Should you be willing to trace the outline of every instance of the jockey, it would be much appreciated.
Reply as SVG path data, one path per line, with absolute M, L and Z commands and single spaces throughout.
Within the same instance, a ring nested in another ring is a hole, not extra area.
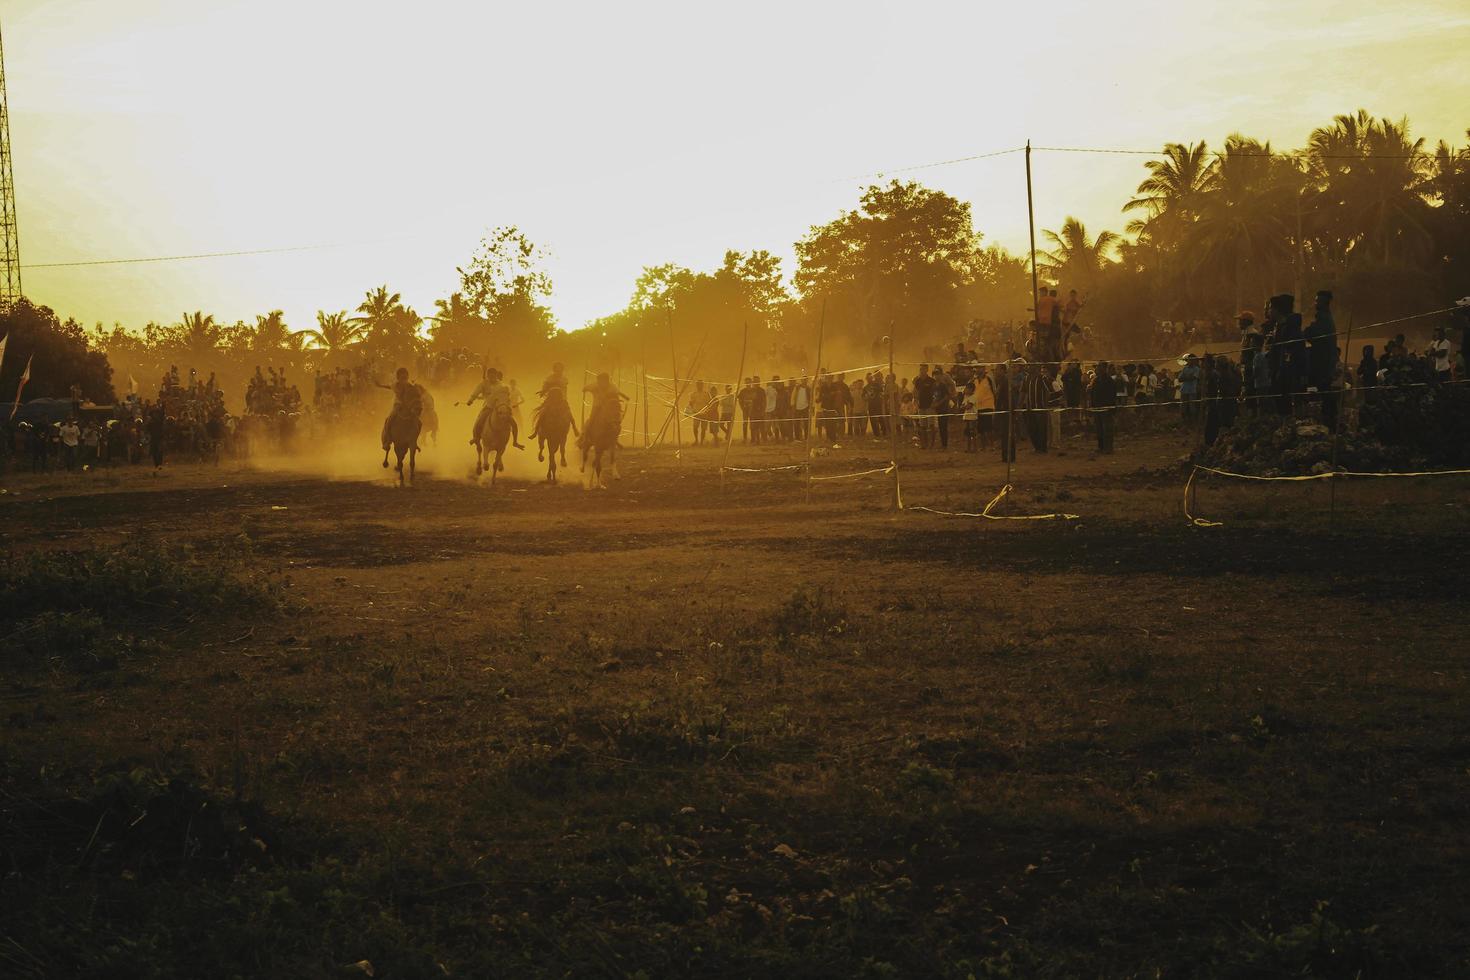
M 401 366 L 395 371 L 395 384 L 389 385 L 374 381 L 375 385 L 390 390 L 395 394 L 393 406 L 383 423 L 381 441 L 385 455 L 384 462 L 385 468 L 391 443 L 391 427 L 394 420 L 401 416 L 417 420 L 422 410 L 423 404 L 419 386 L 409 381 L 409 371 Z
M 501 373 L 497 368 L 487 367 L 482 382 L 476 387 L 465 404 L 470 405 L 478 398 L 482 398 L 485 404 L 475 420 L 470 444 L 474 446 L 478 441 L 486 421 L 494 414 L 502 414 L 509 426 L 513 445 L 518 449 L 525 448 L 518 440 L 518 428 L 512 413 L 511 395 L 508 387 L 501 382 Z

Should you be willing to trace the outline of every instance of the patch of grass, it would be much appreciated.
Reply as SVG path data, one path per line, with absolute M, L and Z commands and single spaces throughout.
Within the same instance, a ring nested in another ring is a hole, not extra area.
M 186 545 L 167 545 L 145 538 L 131 540 L 116 548 L 37 552 L 9 557 L 0 573 L 0 622 L 12 622 L 44 612 L 87 611 L 111 622 L 154 621 L 193 613 L 236 613 L 278 609 L 285 603 L 284 582 L 253 555 L 248 539 L 242 537 L 209 551 Z

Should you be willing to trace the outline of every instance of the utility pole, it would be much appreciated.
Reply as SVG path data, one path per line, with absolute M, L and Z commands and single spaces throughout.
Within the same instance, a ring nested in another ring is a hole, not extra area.
M 22 295 L 21 272 L 9 126 L 8 101 L 6 94 L 3 53 L 3 40 L 0 40 L 0 237 L 4 238 L 0 246 L 0 310 L 8 310 Z

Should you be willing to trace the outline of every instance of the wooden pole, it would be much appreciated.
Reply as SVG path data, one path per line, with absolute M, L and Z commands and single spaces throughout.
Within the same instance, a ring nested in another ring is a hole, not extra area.
M 822 369 L 822 352 L 824 333 L 826 299 L 824 296 L 819 321 L 819 331 L 815 367 L 809 384 L 806 426 L 804 436 L 805 494 L 806 502 L 810 503 L 811 481 L 811 443 L 812 431 L 815 427 L 817 396 L 820 386 L 820 377 Z
M 680 415 L 681 408 L 678 378 L 678 369 L 674 333 L 672 325 L 671 312 L 666 306 L 666 319 L 668 326 L 671 350 L 671 359 L 673 366 L 673 372 L 672 376 L 674 392 L 673 418 L 676 437 L 676 459 L 682 459 L 682 431 Z
M 743 324 L 742 347 L 737 375 L 737 389 L 742 378 L 748 343 L 748 321 Z M 727 435 L 721 467 L 720 474 L 721 493 L 724 494 L 725 484 L 725 476 L 732 439 L 733 429 L 732 425 L 732 432 Z M 716 390 L 714 395 L 718 406 L 719 394 Z
M 1035 230 L 1032 183 L 1031 158 L 1031 145 L 1028 139 L 1025 150 L 1025 159 L 1030 247 L 1031 276 L 1033 292 L 1032 321 L 1037 324 L 1037 330 L 1041 328 L 1039 316 L 1039 297 L 1038 274 L 1036 260 Z
M 893 482 L 892 505 L 895 510 L 902 510 L 902 504 L 898 458 L 898 418 L 896 408 L 890 405 L 890 430 L 891 464 L 893 468 Z M 888 344 L 889 362 L 889 376 L 895 376 L 894 348 L 894 323 L 890 320 L 890 330 L 886 339 Z M 888 382 L 885 378 L 885 387 Z

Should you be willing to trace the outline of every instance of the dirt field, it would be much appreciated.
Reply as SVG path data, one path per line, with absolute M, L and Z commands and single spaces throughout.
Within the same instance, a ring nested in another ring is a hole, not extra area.
M 1465 479 L 1326 484 L 1203 485 L 1197 507 L 1224 527 L 1190 528 L 1181 514 L 1185 436 L 1123 432 L 1118 455 L 1094 459 L 1079 438 L 1043 458 L 1022 447 L 1003 514 L 1073 512 L 1078 521 L 983 521 L 890 511 L 887 476 L 817 484 L 806 503 L 797 475 L 731 475 L 722 495 L 715 449 L 629 454 L 609 492 L 536 484 L 532 455 L 494 492 L 464 479 L 471 452 L 446 436 L 413 490 L 394 489 L 370 450 L 345 465 L 305 458 L 284 469 L 188 466 L 4 479 L 0 507 L 7 555 L 0 700 L 0 974 L 15 976 L 360 976 L 399 977 L 518 975 L 698 976 L 1463 975 L 1470 970 L 1470 647 L 1459 567 L 1469 543 Z M 996 456 L 903 452 L 906 503 L 978 512 L 1006 480 Z M 886 443 L 863 442 L 821 455 L 818 476 L 887 464 Z M 799 451 L 735 447 L 740 465 L 796 462 Z

